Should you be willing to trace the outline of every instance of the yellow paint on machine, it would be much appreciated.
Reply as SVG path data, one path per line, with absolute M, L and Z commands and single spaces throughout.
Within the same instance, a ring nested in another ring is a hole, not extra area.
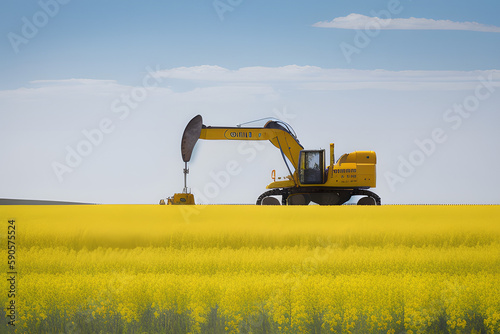
M 193 205 L 195 204 L 194 195 L 190 193 L 175 193 L 174 196 L 167 198 L 167 204 L 170 205 Z M 164 200 L 161 200 L 159 204 L 164 205 L 165 204 Z

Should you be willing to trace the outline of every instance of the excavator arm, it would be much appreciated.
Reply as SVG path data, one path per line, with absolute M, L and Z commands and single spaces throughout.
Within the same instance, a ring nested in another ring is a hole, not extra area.
M 184 170 L 185 190 L 187 189 L 186 181 L 186 177 L 189 172 L 187 165 L 191 158 L 191 154 L 198 139 L 211 140 L 267 140 L 280 150 L 291 176 L 295 179 L 299 161 L 300 152 L 304 148 L 299 142 L 292 130 L 287 124 L 279 121 L 269 121 L 263 128 L 245 127 L 215 127 L 203 125 L 202 115 L 196 115 L 188 124 L 185 129 L 181 142 L 181 153 L 185 166 Z M 294 171 L 290 170 L 285 158 L 286 157 L 294 167 Z

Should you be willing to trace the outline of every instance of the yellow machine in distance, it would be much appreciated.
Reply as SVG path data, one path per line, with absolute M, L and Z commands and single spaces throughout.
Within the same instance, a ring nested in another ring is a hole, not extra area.
M 273 182 L 266 186 L 268 190 L 259 196 L 256 202 L 257 205 L 281 204 L 274 196 L 281 196 L 282 205 L 306 205 L 312 202 L 322 205 L 340 205 L 350 200 L 352 196 L 363 196 L 357 204 L 368 205 L 381 204 L 380 197 L 367 189 L 376 187 L 376 154 L 372 151 L 358 151 L 342 155 L 336 163 L 334 157 L 334 144 L 330 144 L 330 157 L 328 165 L 325 155 L 325 150 L 305 150 L 297 138 L 292 128 L 286 123 L 279 121 L 268 121 L 264 127 L 216 127 L 203 125 L 202 118 L 199 114 L 191 120 L 185 129 L 181 145 L 181 153 L 186 166 L 184 170 L 185 178 L 185 190 L 183 194 L 187 194 L 186 188 L 187 163 L 190 159 L 192 151 L 198 139 L 211 140 L 263 140 L 270 141 L 279 150 L 290 173 L 283 181 L 274 177 Z M 293 167 L 293 171 L 288 164 L 287 159 Z
M 167 199 L 167 203 L 165 204 L 171 205 L 194 205 L 195 203 L 193 194 L 189 193 L 177 193 L 173 195 L 175 196 L 169 197 Z M 163 199 L 159 203 L 164 205 L 165 203 Z

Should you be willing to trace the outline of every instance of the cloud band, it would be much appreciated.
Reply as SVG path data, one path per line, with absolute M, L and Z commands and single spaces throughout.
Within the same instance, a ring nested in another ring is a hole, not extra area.
M 359 14 L 353 13 L 343 17 L 338 17 L 330 21 L 323 21 L 313 24 L 314 27 L 326 28 L 349 29 L 363 29 L 375 27 L 379 29 L 394 30 L 458 30 L 467 31 L 490 32 L 500 33 L 500 27 L 473 22 L 457 22 L 449 20 L 438 20 L 423 18 L 405 18 L 383 19 L 376 17 L 371 17 Z

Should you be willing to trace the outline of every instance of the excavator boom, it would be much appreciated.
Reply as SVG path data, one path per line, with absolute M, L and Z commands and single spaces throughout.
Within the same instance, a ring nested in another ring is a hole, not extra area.
M 303 146 L 299 142 L 294 136 L 277 122 L 272 121 L 267 123 L 265 127 L 261 128 L 233 127 L 219 127 L 203 126 L 199 138 L 207 140 L 268 140 L 283 153 L 297 170 L 300 151 L 303 150 Z

